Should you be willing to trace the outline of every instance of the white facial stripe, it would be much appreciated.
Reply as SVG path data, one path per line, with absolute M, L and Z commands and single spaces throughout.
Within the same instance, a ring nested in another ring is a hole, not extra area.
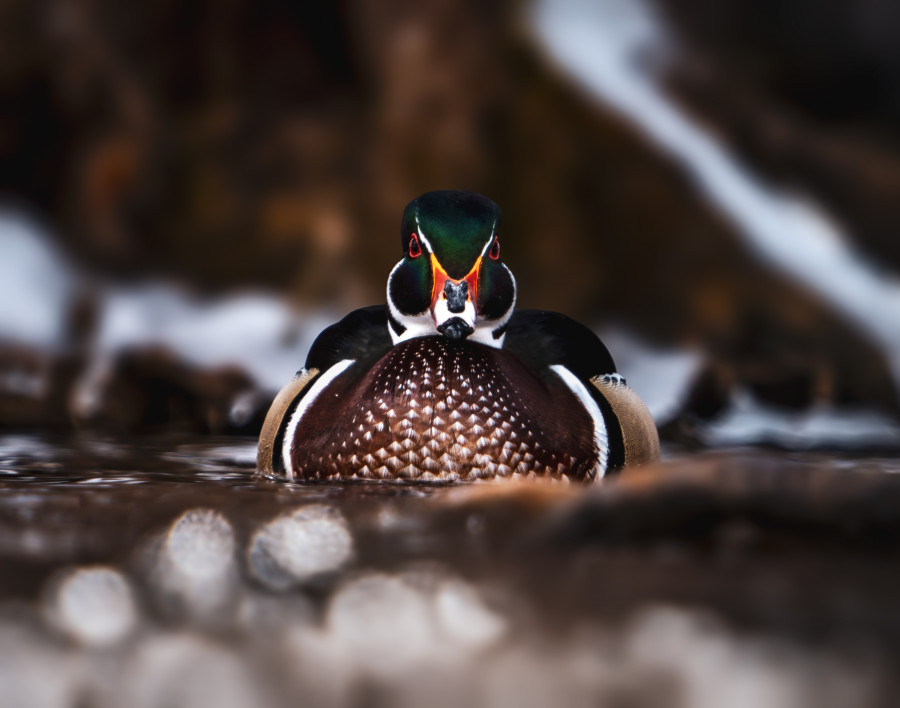
M 496 233 L 498 222 L 495 220 L 492 226 L 490 234 L 485 244 L 480 253 L 480 257 L 483 258 L 492 244 Z
M 425 236 L 422 231 L 418 218 L 418 214 L 417 213 L 415 219 L 416 217 L 417 234 L 419 238 L 427 247 L 427 250 L 431 253 L 435 253 L 431 245 L 429 240 Z
M 388 330 L 394 345 L 412 338 L 439 334 L 435 328 L 434 321 L 429 310 L 413 315 L 407 315 L 399 311 L 391 299 L 390 288 L 394 274 L 403 263 L 402 260 L 396 264 L 388 278 L 387 291 L 387 303 L 391 317 L 405 328 L 404 332 L 398 335 L 388 323 Z
M 421 241 L 426 247 L 428 253 L 433 253 L 434 251 L 432 246 L 427 238 L 422 233 L 420 229 L 418 232 L 418 236 Z
M 493 224 L 488 238 L 480 253 L 480 257 L 483 258 L 490 247 L 496 234 L 496 230 L 499 222 L 496 219 Z M 434 254 L 434 250 L 429 241 L 422 231 L 418 218 L 416 214 L 417 237 L 426 245 L 429 252 Z
M 597 451 L 598 458 L 594 468 L 594 480 L 598 481 L 605 475 L 609 454 L 606 424 L 598 405 L 584 385 L 572 372 L 562 365 L 553 365 L 549 368 L 555 372 L 577 397 L 593 420 L 594 432 L 594 445 Z
M 475 342 L 498 349 L 502 349 L 505 338 L 505 333 L 498 338 L 494 337 L 493 333 L 498 326 L 496 321 L 481 320 L 475 325 L 474 332 L 466 340 Z
M 417 337 L 439 335 L 434 324 L 434 320 L 429 313 L 422 315 L 414 316 L 402 315 L 394 318 L 406 328 L 401 334 L 397 334 L 392 327 L 388 325 L 389 332 L 394 345 Z
M 391 284 L 396 272 L 402 265 L 404 261 L 400 260 L 394 267 L 389 275 L 387 282 L 386 294 L 387 296 L 387 301 L 390 313 L 398 322 L 402 322 L 404 316 L 395 306 L 391 297 Z
M 501 349 L 505 341 L 505 333 L 498 338 L 493 337 L 493 332 L 508 323 L 514 312 L 517 299 L 517 287 L 515 278 L 511 271 L 505 264 L 501 264 L 506 270 L 510 277 L 513 288 L 513 298 L 509 308 L 502 317 L 496 320 L 479 320 L 475 327 L 475 332 L 467 339 L 496 348 Z
M 293 479 L 295 474 L 291 464 L 291 457 L 290 452 L 293 439 L 302 417 L 312 403 L 328 385 L 351 365 L 355 360 L 346 359 L 337 363 L 322 373 L 309 390 L 301 399 L 293 413 L 284 434 L 282 450 L 282 456 L 285 472 L 288 479 Z

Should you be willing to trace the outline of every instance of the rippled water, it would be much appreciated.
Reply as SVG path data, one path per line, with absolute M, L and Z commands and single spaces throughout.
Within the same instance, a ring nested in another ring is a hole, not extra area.
M 897 689 L 894 671 L 900 645 L 900 513 L 900 461 L 890 458 L 736 450 L 670 455 L 659 465 L 598 486 L 484 484 L 453 488 L 409 485 L 297 485 L 254 477 L 255 441 L 248 439 L 117 439 L 5 436 L 0 445 L 0 706 L 120 706 L 643 705 L 883 705 Z

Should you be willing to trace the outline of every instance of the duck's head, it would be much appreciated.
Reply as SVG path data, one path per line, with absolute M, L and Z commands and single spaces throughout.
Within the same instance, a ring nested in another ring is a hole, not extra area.
M 402 258 L 393 269 L 388 279 L 387 297 L 390 314 L 389 327 L 394 344 L 419 336 L 442 335 L 454 340 L 468 339 L 498 348 L 502 347 L 506 325 L 514 309 L 516 297 L 515 279 L 507 266 L 502 262 L 498 230 L 501 216 L 500 210 L 494 202 L 476 193 L 459 191 L 433 191 L 422 195 L 406 206 L 402 221 L 401 232 Z

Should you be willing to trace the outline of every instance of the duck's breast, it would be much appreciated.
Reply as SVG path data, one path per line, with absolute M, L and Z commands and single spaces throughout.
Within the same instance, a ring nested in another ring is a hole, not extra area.
M 290 453 L 295 477 L 309 479 L 414 479 L 450 481 L 518 475 L 543 475 L 581 479 L 589 474 L 598 456 L 593 443 L 593 423 L 583 407 L 562 382 L 536 377 L 512 353 L 469 342 L 454 342 L 442 337 L 425 337 L 399 343 L 365 373 L 341 375 L 313 401 L 297 427 Z

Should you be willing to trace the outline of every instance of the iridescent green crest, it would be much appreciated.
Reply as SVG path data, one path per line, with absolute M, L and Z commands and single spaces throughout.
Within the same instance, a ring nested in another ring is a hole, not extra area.
M 408 204 L 404 212 L 402 223 L 401 240 L 404 251 L 408 251 L 411 233 L 421 233 L 431 245 L 439 262 L 451 278 L 462 278 L 469 272 L 499 226 L 501 217 L 500 209 L 493 201 L 477 193 L 460 191 L 433 191 L 424 194 Z

